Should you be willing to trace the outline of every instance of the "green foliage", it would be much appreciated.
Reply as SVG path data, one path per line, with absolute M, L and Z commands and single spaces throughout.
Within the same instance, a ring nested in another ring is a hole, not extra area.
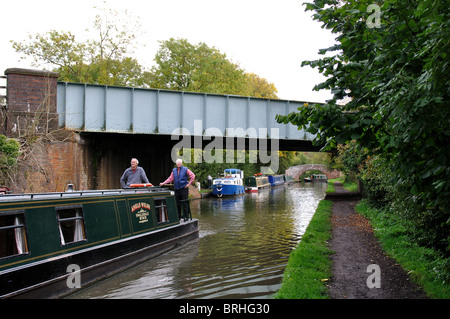
M 15 167 L 17 163 L 17 159 L 20 154 L 20 145 L 17 141 L 13 139 L 8 139 L 5 135 L 0 135 L 0 184 L 7 185 L 9 180 L 9 174 Z
M 344 173 L 347 180 L 356 181 L 356 174 L 358 171 L 360 166 L 367 157 L 367 151 L 360 148 L 354 141 L 350 141 L 349 143 L 343 144 L 338 145 L 338 155 L 335 159 L 335 168 Z
M 388 163 L 387 163 L 381 158 L 377 156 L 373 157 L 367 156 L 359 168 L 359 178 L 362 182 L 364 187 L 364 192 L 372 206 L 377 207 L 386 207 L 394 198 L 395 191 L 393 178 L 396 178 L 392 174 Z
M 338 154 L 335 160 L 339 165 L 339 169 L 345 172 L 350 172 L 353 178 L 362 182 L 362 190 L 364 195 L 367 199 L 371 206 L 384 209 L 391 214 L 398 217 L 395 221 L 396 224 L 401 226 L 404 231 L 420 245 L 436 248 L 448 254 L 449 234 L 447 219 L 447 215 L 441 213 L 421 198 L 412 194 L 405 189 L 392 168 L 392 162 L 388 161 L 379 155 L 373 156 L 363 151 L 357 152 L 358 147 L 354 142 L 350 142 L 345 145 L 338 147 Z
M 449 251 L 450 219 L 450 167 L 449 163 L 450 117 L 448 104 L 450 83 L 448 57 L 450 50 L 450 8 L 445 1 L 425 0 L 421 1 L 395 0 L 380 2 L 381 23 L 379 27 L 374 27 L 367 23 L 372 12 L 366 10 L 373 0 L 352 1 L 318 0 L 306 5 L 306 9 L 315 12 L 313 17 L 337 35 L 335 45 L 320 51 L 326 57 L 313 61 L 305 61 L 301 64 L 316 68 L 327 77 L 326 82 L 316 85 L 315 90 L 330 89 L 334 95 L 326 104 L 303 107 L 286 116 L 277 116 L 278 123 L 292 123 L 305 129 L 309 132 L 317 135 L 317 141 L 330 148 L 352 140 L 374 155 L 379 155 L 386 163 L 385 169 L 389 169 L 396 178 L 397 203 L 403 202 L 406 208 L 411 202 L 423 204 L 410 211 L 416 221 L 423 219 L 421 234 L 439 229 L 439 238 L 427 244 Z M 344 98 L 351 101 L 344 105 L 338 105 L 338 101 Z
M 374 206 L 381 207 L 385 207 L 392 199 L 393 184 L 395 184 L 389 165 L 382 157 L 370 155 L 367 149 L 363 149 L 353 140 L 343 144 L 338 145 L 337 150 L 337 154 L 334 159 L 335 164 L 335 168 L 341 171 L 345 174 L 345 178 L 344 183 L 351 183 L 355 184 L 357 180 L 361 181 L 363 185 L 362 191 L 364 196 L 368 198 L 369 202 Z
M 195 45 L 190 43 L 185 39 L 176 39 L 172 38 L 168 40 L 160 42 L 160 47 L 155 57 L 156 66 L 153 67 L 149 76 L 149 83 L 151 87 L 165 89 L 207 93 L 228 94 L 269 98 L 276 98 L 277 89 L 274 85 L 252 73 L 248 74 L 236 64 L 227 59 L 226 55 L 222 53 L 217 49 L 209 46 L 201 42 Z
M 247 96 L 255 97 L 259 98 L 278 99 L 277 95 L 278 91 L 274 84 L 259 76 L 253 73 L 246 73 L 246 86 L 247 86 L 245 94 Z
M 245 73 L 238 65 L 231 62 L 218 50 L 213 47 L 209 47 L 204 43 L 200 43 L 196 45 L 191 44 L 185 39 L 172 39 L 162 42 L 159 49 L 155 57 L 156 66 L 152 68 L 151 85 L 152 87 L 176 90 L 180 90 L 198 92 L 232 94 L 238 94 L 245 91 Z
M 335 187 L 335 183 L 341 183 L 343 188 L 348 191 L 353 192 L 357 192 L 358 190 L 358 183 L 355 181 L 345 181 L 346 177 L 338 177 L 340 178 L 332 179 L 328 180 L 326 193 L 332 193 L 336 191 Z

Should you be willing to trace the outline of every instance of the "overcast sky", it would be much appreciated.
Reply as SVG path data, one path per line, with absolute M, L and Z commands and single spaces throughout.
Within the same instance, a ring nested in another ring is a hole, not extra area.
M 146 45 L 137 49 L 135 57 L 148 70 L 154 64 L 153 59 L 159 46 L 158 41 L 172 38 L 186 38 L 192 43 L 204 42 L 209 46 L 214 46 L 247 72 L 253 72 L 275 84 L 280 99 L 316 102 L 323 102 L 331 97 L 331 93 L 324 91 L 318 92 L 312 91 L 313 86 L 324 80 L 317 70 L 300 66 L 303 60 L 313 60 L 319 57 L 318 50 L 333 45 L 335 36 L 327 30 L 321 29 L 320 24 L 311 18 L 312 12 L 305 12 L 302 3 L 308 0 L 224 0 L 220 1 L 210 0 L 128 0 L 124 1 L 106 0 L 108 6 L 119 11 L 128 10 L 131 14 L 140 18 L 141 28 L 144 33 L 139 39 L 139 43 Z M 44 33 L 51 30 L 70 31 L 79 38 L 87 37 L 85 29 L 91 28 L 96 12 L 94 5 L 103 6 L 103 1 L 95 0 L 61 1 L 53 0 L 17 1 L 3 1 L 1 6 L 2 18 L 2 29 L 0 33 L 0 74 L 11 67 L 32 68 L 29 62 L 19 60 L 19 54 L 12 49 L 10 40 L 21 41 L 28 39 L 28 34 Z

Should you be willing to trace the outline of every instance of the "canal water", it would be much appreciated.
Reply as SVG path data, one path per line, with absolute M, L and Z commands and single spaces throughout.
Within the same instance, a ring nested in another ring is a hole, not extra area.
M 291 251 L 299 242 L 320 201 L 325 197 L 326 183 L 309 183 L 304 185 L 296 183 L 282 186 L 256 193 L 221 199 L 211 198 L 190 201 L 193 218 L 199 218 L 199 238 L 165 254 L 148 261 L 85 289 L 74 295 L 70 298 L 226 298 L 271 298 L 280 288 L 283 274 Z

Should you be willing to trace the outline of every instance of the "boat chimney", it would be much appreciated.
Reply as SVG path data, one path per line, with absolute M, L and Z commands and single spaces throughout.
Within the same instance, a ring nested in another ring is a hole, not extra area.
M 74 185 L 72 184 L 68 184 L 68 187 L 66 192 L 73 192 L 74 190 Z

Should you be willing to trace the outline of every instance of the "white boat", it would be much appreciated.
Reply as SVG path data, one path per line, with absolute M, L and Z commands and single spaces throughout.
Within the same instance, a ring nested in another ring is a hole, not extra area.
M 213 180 L 212 191 L 213 194 L 218 197 L 222 197 L 224 195 L 232 195 L 241 194 L 245 193 L 245 189 L 243 184 L 243 180 L 244 172 L 238 169 L 224 169 L 224 178 L 218 178 Z

